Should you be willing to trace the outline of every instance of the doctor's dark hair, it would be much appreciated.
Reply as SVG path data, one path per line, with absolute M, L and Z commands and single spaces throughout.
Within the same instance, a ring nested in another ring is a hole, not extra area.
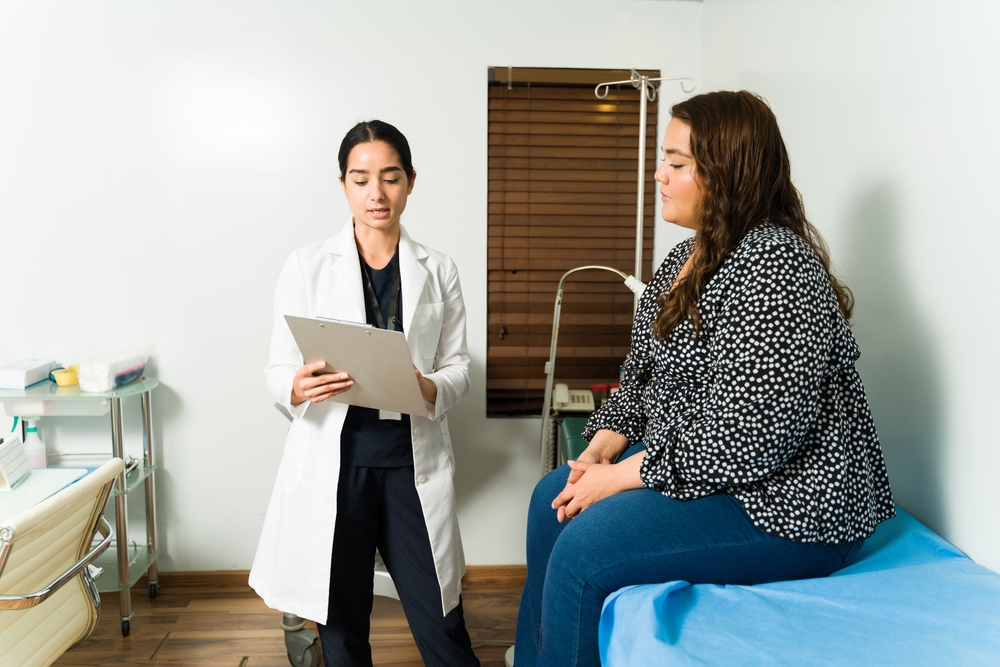
M 750 92 L 721 91 L 699 95 L 674 105 L 671 110 L 672 117 L 690 127 L 690 147 L 700 194 L 696 209 L 697 225 L 692 264 L 688 272 L 673 289 L 659 297 L 659 312 L 653 326 L 653 333 L 659 339 L 665 339 L 677 326 L 690 317 L 697 335 L 702 327 L 697 304 L 702 291 L 715 272 L 749 232 L 766 221 L 789 229 L 808 243 L 822 262 L 845 319 L 850 319 L 854 303 L 852 292 L 832 274 L 827 248 L 818 231 L 807 219 L 800 194 L 792 183 L 789 157 L 773 112 L 762 98 Z
M 338 156 L 340 179 L 344 179 L 346 174 L 348 159 L 352 149 L 359 144 L 381 141 L 393 148 L 398 155 L 408 183 L 412 179 L 413 169 L 410 148 L 406 138 L 397 128 L 390 124 L 379 120 L 362 121 L 354 126 L 346 135 L 341 144 Z

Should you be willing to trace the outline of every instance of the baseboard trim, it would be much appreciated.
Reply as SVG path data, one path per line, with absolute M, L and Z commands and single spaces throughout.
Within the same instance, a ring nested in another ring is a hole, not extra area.
M 158 572 L 158 585 L 162 588 L 176 589 L 185 588 L 214 589 L 233 589 L 244 588 L 249 590 L 248 580 L 249 576 L 249 570 L 226 570 L 222 571 L 167 572 Z M 148 587 L 148 576 L 144 575 L 135 585 L 139 588 Z
M 180 572 L 159 572 L 158 585 L 164 589 L 196 588 L 201 589 L 234 589 L 243 588 L 249 590 L 248 580 L 249 570 L 226 570 L 222 571 Z M 526 565 L 469 565 L 463 581 L 463 589 L 521 588 L 524 584 L 526 573 Z M 148 587 L 148 579 L 145 574 L 134 586 L 141 590 Z
M 515 588 L 519 591 L 523 588 L 526 576 L 526 565 L 469 565 L 463 581 L 463 589 Z

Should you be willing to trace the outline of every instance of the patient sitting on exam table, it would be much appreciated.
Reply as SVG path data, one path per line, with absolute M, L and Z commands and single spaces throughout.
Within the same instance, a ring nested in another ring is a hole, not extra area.
M 664 220 L 695 231 L 693 237 L 673 248 L 643 293 L 635 320 L 622 388 L 591 417 L 583 436 L 591 443 L 578 459 L 545 476 L 536 486 L 528 513 L 527 576 L 518 619 L 515 666 L 599 665 L 598 626 L 604 597 L 624 586 L 682 580 L 693 583 L 750 584 L 825 576 L 851 563 L 876 525 L 894 515 L 891 491 L 876 431 L 855 362 L 861 353 L 847 324 L 854 304 L 850 291 L 832 275 L 827 250 L 817 230 L 806 219 L 800 195 L 791 181 L 788 156 L 773 112 L 760 97 L 744 91 L 701 94 L 674 106 L 662 147 L 664 160 L 657 170 Z

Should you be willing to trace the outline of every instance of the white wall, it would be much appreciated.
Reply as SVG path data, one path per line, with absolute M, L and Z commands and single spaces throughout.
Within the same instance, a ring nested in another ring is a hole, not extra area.
M 991 197 L 997 175 L 1000 46 L 994 35 L 1000 9 L 987 0 L 948 3 L 911 0 L 708 0 L 704 2 L 506 2 L 501 13 L 470 2 L 381 2 L 378 10 L 315 2 L 0 2 L 0 237 L 5 305 L 0 335 L 0 362 L 34 354 L 70 362 L 146 340 L 156 344 L 156 423 L 161 428 L 159 497 L 165 570 L 249 568 L 286 427 L 263 388 L 272 289 L 281 261 L 294 246 L 333 234 L 349 214 L 335 181 L 337 145 L 345 130 L 361 118 L 381 117 L 398 125 L 410 138 L 420 179 L 404 220 L 415 237 L 456 257 L 465 287 L 475 389 L 454 412 L 460 521 L 470 564 L 523 563 L 524 510 L 537 473 L 537 420 L 485 420 L 486 69 L 489 65 L 652 68 L 699 77 L 700 90 L 743 87 L 763 93 L 779 116 L 810 216 L 830 242 L 837 267 L 858 298 L 854 329 L 864 351 L 860 362 L 899 502 L 985 565 L 1000 570 L 1000 494 L 991 480 L 1000 464 L 995 422 L 1000 360 L 996 347 L 999 219 Z M 62 419 L 42 424 L 42 435 L 59 450 L 106 448 L 103 420 Z M 657 259 L 683 234 L 660 223 L 657 227 Z M 661 129 L 678 88 L 663 89 Z M 136 406 L 128 405 L 131 432 L 136 429 Z
M 153 371 L 163 385 L 154 392 L 155 425 L 160 429 L 158 487 L 163 569 L 189 571 L 250 567 L 286 429 L 263 385 L 273 288 L 280 266 L 292 248 L 339 231 L 349 213 L 336 182 L 336 152 L 344 132 L 359 119 L 378 117 L 397 124 L 410 139 L 420 177 L 403 220 L 414 237 L 453 256 L 460 267 L 468 310 L 474 389 L 451 416 L 458 468 L 459 514 L 468 561 L 473 564 L 521 563 L 524 559 L 524 514 L 536 477 L 538 420 L 486 420 L 485 406 L 487 66 L 643 67 L 697 76 L 701 58 L 701 5 L 693 3 L 572 1 L 503 3 L 502 11 L 483 3 L 382 1 L 378 6 L 332 2 L 0 2 L 0 247 L 3 258 L 4 315 L 0 333 L 0 362 L 27 356 L 51 357 L 67 364 L 146 340 L 156 344 Z M 108 450 L 105 420 L 49 419 L 40 426 L 43 437 L 59 451 Z M 126 405 L 130 435 L 138 428 L 137 405 Z
M 1000 218 L 994 197 L 1000 173 L 995 156 L 1000 152 L 1000 94 L 995 83 L 1000 79 L 1000 6 L 987 0 L 949 2 L 868 0 L 754 1 L 705 0 L 703 89 L 746 88 L 766 96 L 778 116 L 810 217 L 830 242 L 838 269 L 855 291 L 857 302 L 854 330 L 863 351 L 859 364 L 882 442 L 897 502 L 989 568 L 1000 571 L 1000 492 L 994 480 L 1000 462 L 996 416 L 1000 402 L 1000 359 L 995 342 L 1000 316 L 998 305 Z

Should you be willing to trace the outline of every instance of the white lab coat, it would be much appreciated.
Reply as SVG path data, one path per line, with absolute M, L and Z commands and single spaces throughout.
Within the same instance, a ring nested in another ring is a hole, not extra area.
M 290 404 L 293 375 L 304 362 L 283 316 L 323 317 L 362 322 L 366 319 L 360 264 L 351 220 L 340 233 L 328 240 L 302 247 L 291 254 L 280 275 L 275 294 L 274 321 L 265 383 L 273 395 L 293 416 L 249 581 L 268 606 L 325 624 L 326 620 L 340 462 L 341 432 L 349 406 L 333 402 Z M 456 515 L 453 479 L 454 461 L 445 412 L 465 397 L 470 385 L 465 311 L 457 269 L 450 257 L 416 243 L 401 229 L 399 252 L 404 331 L 414 365 L 437 386 L 437 404 L 426 403 L 427 415 L 411 415 L 415 484 L 430 539 L 445 615 L 458 604 L 465 564 Z

